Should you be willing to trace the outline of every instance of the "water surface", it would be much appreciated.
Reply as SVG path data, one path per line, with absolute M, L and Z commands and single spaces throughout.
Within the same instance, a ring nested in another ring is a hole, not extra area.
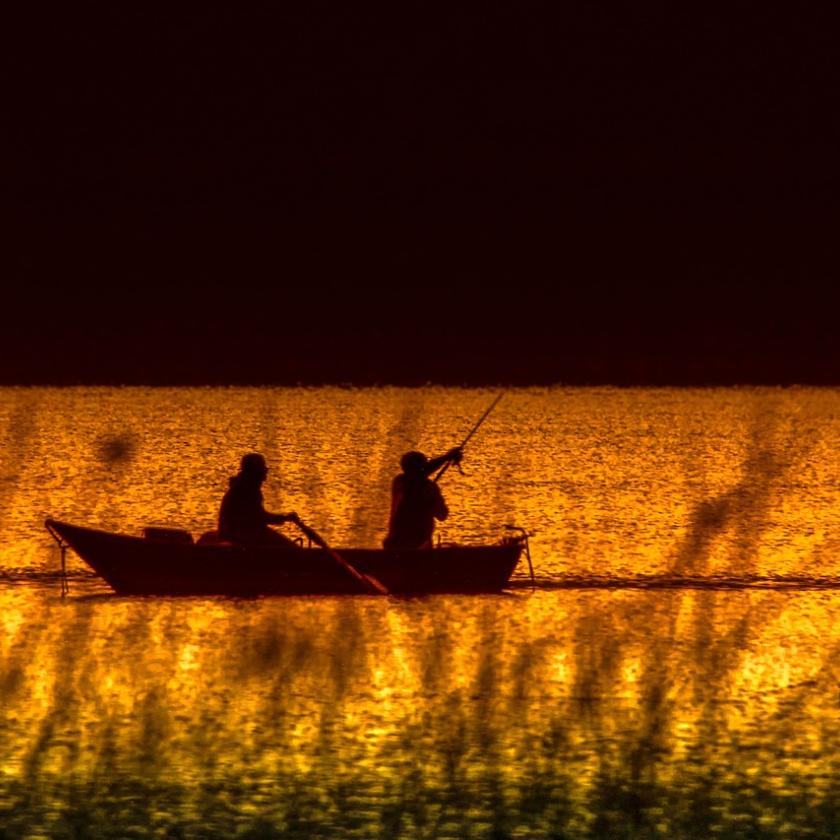
M 0 389 L 0 829 L 6 836 L 573 837 L 632 836 L 835 836 L 840 828 L 836 734 L 840 716 L 838 544 L 840 540 L 840 391 L 799 389 L 658 390 L 526 389 L 509 391 L 469 447 L 462 476 L 450 469 L 443 484 L 453 517 L 439 530 L 444 541 L 495 542 L 508 522 L 531 529 L 537 587 L 520 568 L 508 594 L 480 597 L 204 599 L 116 598 L 70 554 L 69 597 L 60 598 L 57 552 L 42 524 L 46 516 L 133 533 L 152 523 L 200 531 L 213 527 L 219 499 L 243 451 L 262 450 L 272 468 L 264 493 L 270 509 L 295 509 L 335 545 L 378 545 L 387 523 L 388 486 L 402 452 L 416 447 L 435 455 L 459 441 L 495 395 L 491 391 L 448 389 Z

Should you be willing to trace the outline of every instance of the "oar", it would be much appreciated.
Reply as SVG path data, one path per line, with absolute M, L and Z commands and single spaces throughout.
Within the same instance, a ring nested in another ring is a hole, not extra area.
M 327 544 L 325 540 L 313 529 L 299 520 L 296 523 L 302 532 L 314 543 L 327 552 L 333 560 L 355 578 L 370 592 L 376 594 L 389 594 L 389 590 L 378 580 L 374 577 L 361 572 Z
M 501 392 L 495 399 L 479 419 L 471 430 L 462 442 L 458 448 L 463 449 L 475 433 L 503 396 L 505 392 Z M 433 480 L 437 483 L 445 473 L 452 462 L 448 460 L 441 468 L 435 476 Z

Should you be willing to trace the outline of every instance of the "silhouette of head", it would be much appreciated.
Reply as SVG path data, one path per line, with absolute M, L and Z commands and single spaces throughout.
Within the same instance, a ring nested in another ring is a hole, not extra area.
M 240 472 L 250 478 L 257 480 L 265 479 L 268 469 L 264 456 L 259 453 L 248 453 L 242 457 L 240 464 Z
M 428 463 L 426 456 L 422 453 L 418 451 L 409 451 L 402 456 L 401 461 L 401 468 L 406 475 L 418 475 L 423 474 Z

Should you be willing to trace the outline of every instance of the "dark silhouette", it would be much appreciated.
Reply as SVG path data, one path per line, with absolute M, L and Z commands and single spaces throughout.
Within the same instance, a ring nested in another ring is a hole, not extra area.
M 268 470 L 264 457 L 258 453 L 250 453 L 242 456 L 239 474 L 230 478 L 229 487 L 222 500 L 218 520 L 218 535 L 221 540 L 246 545 L 277 545 L 296 546 L 293 541 L 273 530 L 269 525 L 291 522 L 300 523 L 296 512 L 285 514 L 270 513 L 264 509 L 261 487 L 267 476 Z
M 460 463 L 462 456 L 461 447 L 455 447 L 437 458 L 430 460 L 421 452 L 409 451 L 401 457 L 402 472 L 393 479 L 389 530 L 383 544 L 388 549 L 405 549 L 430 548 L 436 520 L 445 521 L 449 512 L 439 487 L 429 476 L 448 463 Z

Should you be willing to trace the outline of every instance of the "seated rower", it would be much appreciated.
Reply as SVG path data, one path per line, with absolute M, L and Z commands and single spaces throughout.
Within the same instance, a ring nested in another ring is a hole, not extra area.
M 460 447 L 455 447 L 440 457 L 430 460 L 421 452 L 411 451 L 401 457 L 402 473 L 396 476 L 392 483 L 391 509 L 388 534 L 383 544 L 386 549 L 407 549 L 430 548 L 436 520 L 445 521 L 449 512 L 439 487 L 429 476 L 449 461 L 458 465 L 463 457 Z
M 229 479 L 229 488 L 222 499 L 218 521 L 218 536 L 221 540 L 242 545 L 267 545 L 297 547 L 294 542 L 268 526 L 287 522 L 300 523 L 296 512 L 284 514 L 270 513 L 264 509 L 261 487 L 267 476 L 268 470 L 264 457 L 258 453 L 249 453 L 242 457 L 238 474 Z

